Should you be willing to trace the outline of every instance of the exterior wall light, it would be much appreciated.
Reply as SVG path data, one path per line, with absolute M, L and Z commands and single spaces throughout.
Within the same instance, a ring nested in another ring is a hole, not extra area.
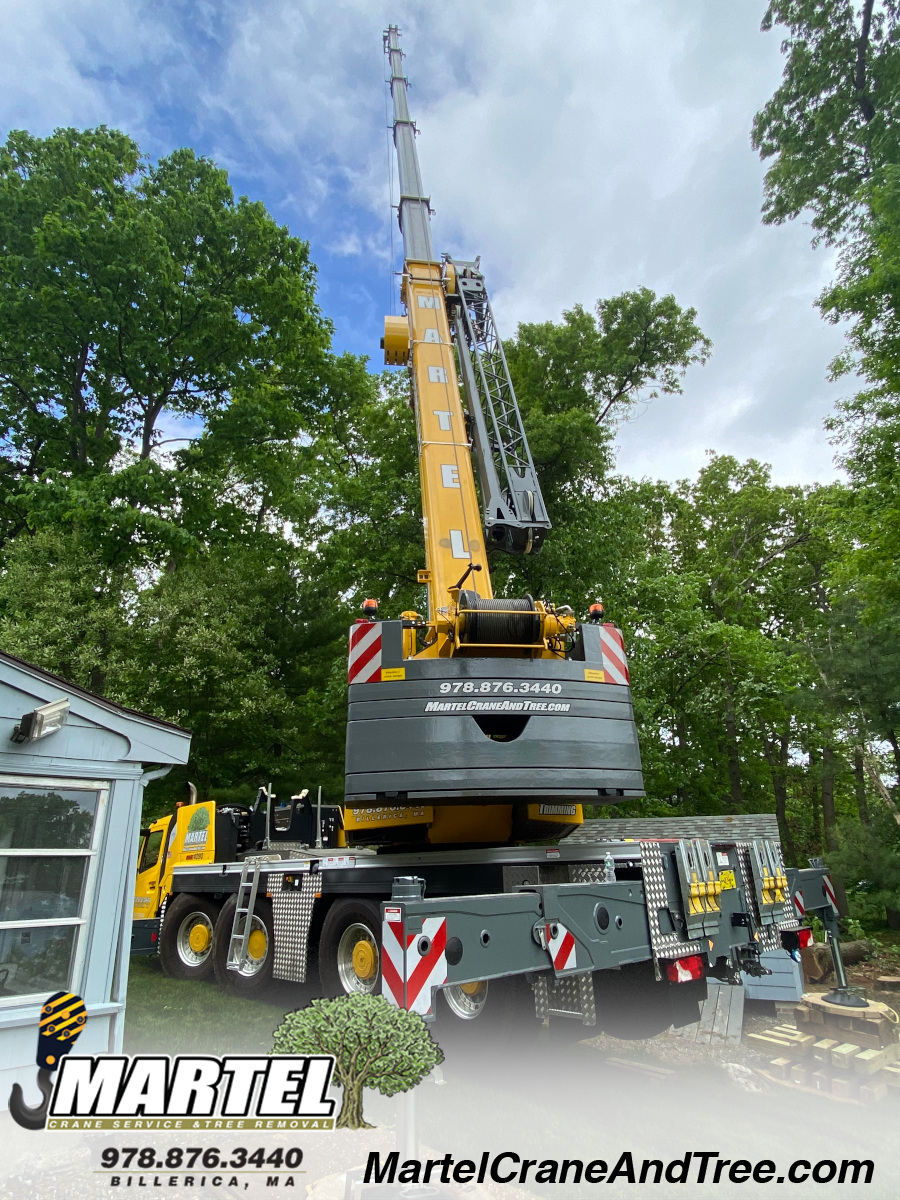
M 23 715 L 19 723 L 15 727 L 11 736 L 12 741 L 19 744 L 38 740 L 59 731 L 66 723 L 69 711 L 69 699 L 62 699 L 41 706 L 34 710 Z

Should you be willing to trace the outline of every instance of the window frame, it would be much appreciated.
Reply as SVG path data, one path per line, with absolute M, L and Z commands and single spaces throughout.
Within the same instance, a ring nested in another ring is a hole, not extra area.
M 78 917 L 0 921 L 0 932 L 18 929 L 76 927 L 75 942 L 71 958 L 68 979 L 61 987 L 80 994 L 89 937 L 89 927 L 99 880 L 103 845 L 112 781 L 53 776 L 0 774 L 0 788 L 18 788 L 79 790 L 98 794 L 90 844 L 87 848 L 0 848 L 0 858 L 62 857 L 88 859 Z M 0 1010 L 43 1002 L 46 997 L 42 992 L 0 997 Z

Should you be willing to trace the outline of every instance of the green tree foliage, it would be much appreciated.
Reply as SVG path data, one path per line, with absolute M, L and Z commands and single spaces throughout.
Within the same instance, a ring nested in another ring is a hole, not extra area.
M 683 376 L 691 365 L 706 362 L 712 345 L 698 326 L 696 309 L 680 307 L 673 296 L 658 297 L 645 287 L 597 301 L 593 315 L 579 305 L 565 312 L 560 323 L 521 324 L 504 347 L 553 528 L 539 556 L 514 559 L 497 557 L 492 565 L 497 594 L 531 593 L 581 608 L 596 597 L 599 586 L 607 596 L 616 576 L 637 553 L 642 521 L 629 485 L 623 487 L 613 476 L 613 437 L 617 420 L 639 401 L 681 393 Z M 651 494 L 643 491 L 643 498 L 652 505 Z
M 848 544 L 843 573 L 848 585 L 862 592 L 871 611 L 895 611 L 900 599 L 900 470 L 898 451 L 900 444 L 900 170 L 889 170 L 882 185 L 868 188 L 869 207 L 860 232 L 844 252 L 838 281 L 820 299 L 824 314 L 833 321 L 848 320 L 848 349 L 832 363 L 832 375 L 841 378 L 857 373 L 867 384 L 859 393 L 842 401 L 829 423 L 841 452 L 841 461 L 853 483 L 853 501 L 850 513 L 852 536 Z
M 202 788 L 256 786 L 262 775 L 293 787 L 304 767 L 335 792 L 339 787 L 344 697 L 335 688 L 349 620 L 347 601 L 316 567 L 316 545 L 332 532 L 322 447 L 338 412 L 357 425 L 378 401 L 378 384 L 358 358 L 329 353 L 330 328 L 315 304 L 315 275 L 305 243 L 277 225 L 260 204 L 233 197 L 225 172 L 185 149 L 149 165 L 131 140 L 113 130 L 61 130 L 45 140 L 14 132 L 0 151 L 0 534 L 4 570 L 0 583 L 0 627 L 5 648 L 114 698 L 190 727 L 195 735 L 188 773 Z
M 865 897 L 869 906 L 896 910 L 900 909 L 900 826 L 885 809 L 880 809 L 873 824 L 847 821 L 841 826 L 841 845 L 829 855 L 829 865 L 844 878 L 852 889 Z
M 596 303 L 594 316 L 579 305 L 565 312 L 561 323 L 521 324 L 505 349 L 521 406 L 528 412 L 531 448 L 549 503 L 560 493 L 570 494 L 592 484 L 609 469 L 609 430 L 601 424 L 638 400 L 682 392 L 681 380 L 690 364 L 706 362 L 712 345 L 696 324 L 696 309 L 682 309 L 671 294 L 660 298 L 645 287 Z
M 835 489 L 817 512 L 830 547 L 818 570 L 818 620 L 803 634 L 815 675 L 798 693 L 811 758 L 804 785 L 808 814 L 834 862 L 851 880 L 873 823 L 896 805 L 882 776 L 889 746 L 894 774 L 900 767 L 896 730 L 896 614 L 900 591 L 900 495 L 897 466 L 899 361 L 897 268 L 900 224 L 900 9 L 894 0 L 771 0 L 762 28 L 787 27 L 782 49 L 786 59 L 782 84 L 754 120 L 753 144 L 764 160 L 772 159 L 765 181 L 764 221 L 777 223 L 809 211 L 817 236 L 841 246 L 837 280 L 818 300 L 826 319 L 848 322 L 848 348 L 830 366 L 833 378 L 859 373 L 866 386 L 858 395 L 843 400 L 829 423 L 851 486 Z M 840 823 L 840 798 L 852 779 L 856 803 Z M 874 785 L 876 808 L 870 816 L 868 785 Z
M 123 134 L 61 131 L 44 141 L 16 133 L 0 155 L 0 419 L 0 489 L 5 499 L 0 556 L 0 641 L 6 650 L 193 731 L 189 776 L 204 795 L 244 800 L 269 779 L 281 795 L 322 783 L 328 800 L 342 796 L 347 630 L 364 595 L 376 595 L 387 618 L 423 608 L 421 512 L 414 423 L 405 373 L 370 374 L 360 358 L 331 355 L 305 245 L 278 227 L 260 206 L 232 198 L 224 172 L 183 150 L 152 166 Z M 896 569 L 888 545 L 895 463 L 883 413 L 895 394 L 880 361 L 870 369 L 880 414 L 846 436 L 850 487 L 776 487 L 765 465 L 714 455 L 696 479 L 673 486 L 614 473 L 614 422 L 639 400 L 678 393 L 688 367 L 703 363 L 711 350 L 693 311 L 641 287 L 546 323 L 520 326 L 506 350 L 553 526 L 539 557 L 494 556 L 491 569 L 497 595 L 530 594 L 571 605 L 579 616 L 597 598 L 625 631 L 649 797 L 627 810 L 697 813 L 776 811 L 793 863 L 833 845 L 840 823 L 878 817 L 894 800 L 882 780 L 896 708 L 889 604 L 850 595 L 855 567 L 845 551 L 868 555 L 866 580 Z M 883 226 L 864 226 L 855 244 L 868 247 L 869 265 L 842 277 L 833 312 L 859 322 L 858 362 L 892 338 L 890 200 Z M 877 256 L 883 272 L 876 295 L 867 291 Z
M 422 1018 L 416 1014 L 393 1006 L 384 997 L 359 993 L 331 999 L 315 999 L 305 1008 L 287 1014 L 283 1023 L 275 1032 L 273 1052 L 289 1054 L 333 1054 L 335 1058 L 335 1077 L 343 1089 L 343 1104 L 335 1127 L 356 1129 L 372 1127 L 363 1118 L 363 1089 L 367 1087 L 389 1097 L 411 1089 L 423 1080 L 430 1070 L 443 1061 L 443 1053 L 431 1037 Z
M 780 223 L 809 209 L 814 228 L 829 241 L 839 240 L 858 211 L 861 186 L 886 165 L 900 161 L 900 131 L 897 102 L 900 91 L 900 34 L 897 3 L 889 0 L 801 0 L 771 0 L 762 21 L 764 31 L 783 25 L 788 31 L 781 47 L 786 59 L 782 84 L 755 118 L 751 142 L 763 160 L 774 159 L 766 174 L 763 216 L 768 223 Z
M 319 379 L 329 332 L 314 304 L 314 274 L 305 244 L 274 223 L 261 204 L 234 199 L 224 171 L 182 149 L 151 167 L 141 157 L 137 145 L 123 134 L 103 128 L 87 131 L 59 130 L 46 140 L 14 131 L 0 151 L 0 435 L 5 538 L 47 520 L 95 519 L 116 529 L 115 546 L 153 544 L 165 533 L 167 510 L 178 506 L 179 478 L 153 455 L 172 418 L 206 421 L 216 432 L 237 397 L 255 412 L 276 389 L 282 436 L 296 437 L 310 403 L 319 400 Z

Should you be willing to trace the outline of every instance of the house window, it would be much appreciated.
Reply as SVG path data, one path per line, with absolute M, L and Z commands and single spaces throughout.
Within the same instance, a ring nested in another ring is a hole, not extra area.
M 97 873 L 99 842 L 108 784 L 70 780 L 30 779 L 26 782 L 0 778 L 0 1004 L 20 1001 L 26 997 L 40 999 L 57 990 L 78 990 L 87 921 Z

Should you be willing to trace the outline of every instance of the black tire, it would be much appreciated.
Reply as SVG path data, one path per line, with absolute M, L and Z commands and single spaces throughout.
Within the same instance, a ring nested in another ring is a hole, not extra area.
M 271 983 L 274 963 L 274 926 L 271 905 L 267 900 L 257 900 L 252 917 L 251 938 L 256 934 L 263 934 L 265 938 L 264 946 L 253 946 L 252 950 L 262 949 L 262 954 L 254 954 L 242 970 L 229 970 L 227 966 L 237 896 L 231 895 L 223 906 L 216 925 L 213 956 L 216 981 L 221 989 L 231 995 L 248 998 L 258 998 Z
M 361 898 L 338 898 L 326 913 L 318 948 L 319 974 L 323 996 L 334 997 L 354 993 L 381 994 L 381 939 L 382 917 L 380 906 L 375 902 Z M 364 948 L 355 950 L 361 942 Z
M 214 932 L 219 913 L 218 906 L 204 898 L 188 894 L 178 894 L 168 902 L 159 941 L 159 957 L 163 975 L 175 979 L 205 980 L 213 973 L 213 954 Z M 207 939 L 205 945 L 201 944 L 203 934 Z
M 656 1036 L 667 1030 L 673 1021 L 670 991 L 671 985 L 666 981 L 656 981 L 653 962 L 648 961 L 626 965 L 619 970 L 598 971 L 594 975 L 597 1025 L 596 1029 L 620 1040 L 640 1040 Z

